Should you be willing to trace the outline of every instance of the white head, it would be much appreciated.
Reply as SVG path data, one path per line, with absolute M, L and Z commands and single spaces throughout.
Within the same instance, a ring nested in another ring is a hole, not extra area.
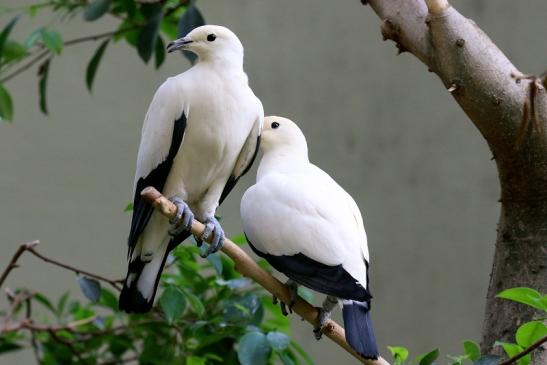
M 215 25 L 204 25 L 194 29 L 184 37 L 176 40 L 169 43 L 166 48 L 169 53 L 179 49 L 190 51 L 196 54 L 200 61 L 213 61 L 217 60 L 221 62 L 243 64 L 243 47 L 240 41 L 236 35 L 226 27 Z
M 263 129 L 261 136 L 261 147 L 265 153 L 272 152 L 283 155 L 296 153 L 305 156 L 307 159 L 307 143 L 304 135 L 298 126 L 292 121 L 286 118 L 275 116 L 268 116 L 264 118 Z

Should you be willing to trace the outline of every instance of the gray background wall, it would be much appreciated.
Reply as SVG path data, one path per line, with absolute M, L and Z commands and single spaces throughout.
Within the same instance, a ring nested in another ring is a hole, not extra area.
M 414 354 L 439 346 L 445 355 L 460 353 L 462 339 L 480 340 L 480 329 L 499 209 L 496 170 L 484 140 L 444 89 L 438 79 L 407 53 L 396 57 L 394 43 L 381 41 L 378 18 L 358 1 L 303 0 L 299 1 L 201 0 L 199 5 L 209 23 L 227 25 L 239 35 L 246 49 L 246 67 L 254 92 L 262 99 L 267 114 L 287 116 L 298 122 L 308 138 L 311 159 L 338 180 L 353 195 L 363 211 L 372 258 L 373 315 L 380 345 L 407 345 Z M 38 112 L 35 70 L 7 83 L 15 101 L 16 122 L 0 125 L 0 267 L 4 267 L 19 243 L 40 238 L 40 251 L 78 266 L 113 277 L 123 277 L 129 215 L 121 212 L 130 198 L 135 159 L 143 115 L 156 88 L 167 76 L 184 71 L 189 65 L 178 55 L 170 55 L 160 72 L 142 64 L 132 49 L 121 43 L 109 48 L 100 67 L 92 95 L 84 89 L 83 76 L 87 62 L 98 45 L 87 43 L 68 48 L 51 65 L 49 85 L 50 116 L 45 117 Z M 475 19 L 522 71 L 538 74 L 544 70 L 546 61 L 547 3 L 543 0 L 454 0 L 454 5 L 465 15 Z M 68 289 L 80 296 L 74 276 L 25 256 L 7 283 L 9 287 L 28 286 L 57 296 Z M 326 340 L 316 343 L 309 328 L 293 318 L 294 335 L 316 359 L 317 364 L 352 363 L 351 359 Z M 240 233 L 239 198 L 254 179 L 253 171 L 239 185 L 221 209 L 227 234 Z M 116 22 L 106 20 L 88 25 L 76 19 L 59 27 L 69 37 L 111 29 Z M 0 364 L 33 362 L 26 354 L 0 357 Z M 29 34 L 33 25 L 25 20 L 15 30 L 22 38 Z

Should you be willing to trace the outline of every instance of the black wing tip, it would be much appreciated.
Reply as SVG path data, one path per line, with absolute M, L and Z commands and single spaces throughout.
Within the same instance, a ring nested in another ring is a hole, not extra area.
M 118 306 L 120 310 L 129 313 L 145 313 L 149 312 L 152 308 L 153 304 L 153 300 L 146 300 L 138 290 L 135 284 L 132 286 L 124 286 L 120 295 L 119 300 Z

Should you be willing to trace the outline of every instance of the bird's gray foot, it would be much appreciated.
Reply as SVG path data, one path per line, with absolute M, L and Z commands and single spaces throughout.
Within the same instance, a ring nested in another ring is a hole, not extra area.
M 218 220 L 214 217 L 210 217 L 204 222 L 205 226 L 205 229 L 200 237 L 195 237 L 198 247 L 202 246 L 203 241 L 205 241 L 211 236 L 213 237 L 209 246 L 205 252 L 200 255 L 204 258 L 210 254 L 218 251 L 222 246 L 224 242 L 225 235 L 223 230 Z
M 295 303 L 297 295 L 298 285 L 297 283 L 290 279 L 288 279 L 285 284 L 288 288 L 290 293 L 290 301 L 287 306 L 284 302 L 280 301 L 279 301 L 277 297 L 273 296 L 273 301 L 274 305 L 279 303 L 281 311 L 284 316 L 288 316 L 289 313 L 293 313 L 292 309 Z M 287 310 L 288 307 L 288 312 Z
M 319 308 L 319 311 L 318 326 L 314 327 L 313 331 L 315 336 L 316 340 L 320 340 L 322 337 L 322 330 L 328 320 L 330 319 L 331 315 L 331 311 L 327 311 L 322 308 Z
M 325 299 L 322 304 L 322 306 L 319 310 L 318 324 L 313 331 L 317 340 L 320 340 L 322 336 L 322 330 L 326 324 L 326 322 L 330 319 L 331 313 L 333 309 L 338 303 L 338 299 L 336 297 L 328 295 Z
M 173 228 L 168 231 L 171 236 L 176 236 L 186 231 L 190 231 L 192 226 L 192 222 L 194 218 L 194 215 L 187 204 L 180 198 L 176 196 L 169 198 L 172 203 L 176 205 L 177 209 L 176 216 L 170 219 L 169 223 L 173 225 Z

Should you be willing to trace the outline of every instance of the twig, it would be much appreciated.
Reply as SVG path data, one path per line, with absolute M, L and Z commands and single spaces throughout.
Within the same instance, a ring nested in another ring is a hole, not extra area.
M 524 350 L 516 355 L 505 361 L 497 365 L 507 365 L 511 364 L 515 362 L 543 344 L 543 343 L 547 343 L 547 336 L 544 336 L 544 337 L 540 339 Z
M 30 340 L 33 351 L 36 361 L 37 365 L 41 363 L 40 354 L 35 332 L 31 330 L 31 340 Z M 29 321 L 32 321 L 32 304 L 31 297 L 27 297 L 25 301 L 26 307 L 25 319 Z
M 68 46 L 84 42 L 91 41 L 96 41 L 101 39 L 110 37 L 122 34 L 136 29 L 142 25 L 135 25 L 133 26 L 114 31 L 111 31 L 94 35 L 86 36 L 69 40 L 64 42 L 64 46 Z
M 291 296 L 287 287 L 277 279 L 263 269 L 238 246 L 226 238 L 223 246 L 221 250 L 234 261 L 236 270 L 245 276 L 252 279 L 276 297 L 286 303 L 290 302 Z M 346 341 L 344 329 L 334 321 L 329 320 L 326 325 L 322 330 L 325 335 L 361 362 L 368 365 L 390 365 L 387 361 L 380 357 L 376 360 L 370 360 L 364 359 L 351 348 Z M 175 217 L 177 207 L 172 203 L 153 187 L 147 187 L 140 194 L 161 213 L 169 218 Z M 298 295 L 292 310 L 314 326 L 318 324 L 318 310 Z M 204 229 L 204 225 L 198 221 L 194 220 L 192 224 L 192 234 L 200 236 Z
M 39 253 L 33 248 L 28 248 L 27 251 L 28 251 L 37 257 L 48 263 L 61 267 L 74 272 L 77 274 L 81 274 L 107 283 L 119 291 L 121 290 L 118 284 L 118 280 L 114 280 L 86 271 L 77 268 L 63 263 L 49 258 Z
M 26 64 L 21 67 L 10 74 L 0 79 L 0 83 L 3 83 L 11 79 L 19 74 L 23 72 L 45 57 L 51 52 L 49 50 L 45 50 L 40 53 L 33 59 Z
M 42 332 L 52 332 L 67 331 L 75 333 L 79 335 L 89 335 L 89 332 L 80 332 L 75 329 L 78 327 L 92 322 L 98 317 L 95 315 L 81 320 L 75 321 L 65 325 L 48 325 L 38 324 L 34 323 L 31 319 L 25 319 L 19 322 L 0 328 L 0 334 L 3 334 L 17 331 L 21 329 L 27 329 L 31 331 Z
M 83 358 L 81 353 L 76 348 L 72 342 L 63 338 L 62 337 L 58 335 L 56 331 L 49 330 L 48 332 L 54 340 L 66 346 L 78 359 L 80 363 L 89 364 L 87 360 Z
M 81 274 L 109 284 L 120 292 L 119 280 L 114 280 L 86 271 L 77 268 L 52 259 L 45 256 L 37 252 L 35 248 L 39 243 L 39 241 L 33 241 L 31 242 L 22 244 L 15 253 L 10 262 L 0 277 L 0 287 L 2 286 L 5 280 L 9 274 L 14 268 L 18 267 L 17 261 L 24 252 L 27 251 L 37 257 L 46 262 L 63 268 L 74 272 L 77 274 Z
M 24 251 L 31 247 L 34 247 L 39 244 L 39 241 L 31 241 L 33 242 L 26 243 L 21 245 L 16 252 L 12 258 L 10 262 L 0 277 L 0 288 L 3 284 L 3 283 L 9 274 L 14 268 L 18 267 L 17 262 L 17 261 Z
M 111 31 L 94 35 L 77 38 L 67 41 L 62 44 L 65 46 L 69 46 L 80 43 L 90 41 L 94 41 L 109 37 L 112 37 L 116 35 L 122 34 L 129 31 L 137 29 L 140 25 L 135 25 L 135 26 L 122 29 L 121 30 Z M 46 49 L 39 52 L 37 56 L 27 63 L 6 76 L 0 79 L 0 83 L 4 83 L 8 81 L 21 73 L 25 71 L 39 61 L 51 53 L 50 49 Z M 30 53 L 34 54 L 35 52 Z

